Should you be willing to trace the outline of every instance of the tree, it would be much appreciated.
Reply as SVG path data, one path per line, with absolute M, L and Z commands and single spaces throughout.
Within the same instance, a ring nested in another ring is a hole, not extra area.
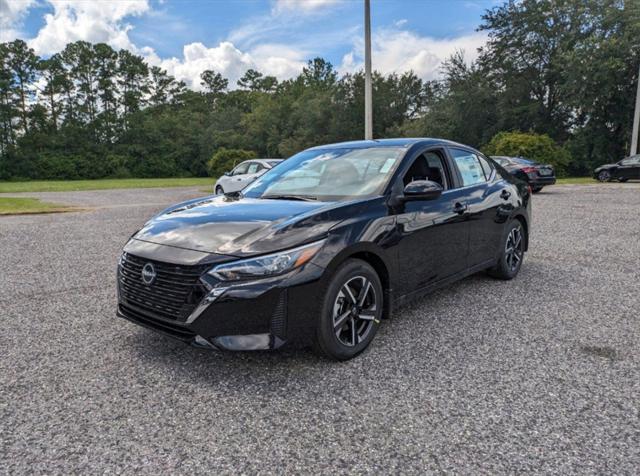
M 29 128 L 28 120 L 29 112 L 29 104 L 33 96 L 33 84 L 36 78 L 38 61 L 33 49 L 29 48 L 23 40 L 15 40 L 7 46 L 6 65 L 8 66 L 9 72 L 13 77 L 13 88 L 18 100 L 18 108 L 22 125 L 23 131 L 26 134 Z
M 150 75 L 148 87 L 149 95 L 148 105 L 152 107 L 156 107 L 176 103 L 181 95 L 185 93 L 186 85 L 181 81 L 176 81 L 174 77 L 168 75 L 166 71 L 156 66 L 150 68 Z
M 58 54 L 54 54 L 48 59 L 42 60 L 37 64 L 44 81 L 44 86 L 42 93 L 47 97 L 48 109 L 51 125 L 54 131 L 57 131 L 59 119 L 62 107 L 60 103 L 60 96 L 64 93 L 66 81 L 66 72 L 62 64 L 62 60 Z
M 216 72 L 212 70 L 205 70 L 201 75 L 201 80 L 200 84 L 205 88 L 206 92 L 214 95 L 218 95 L 226 91 L 228 87 L 228 79 L 224 78 L 221 74 Z
M 237 82 L 237 85 L 242 89 L 253 91 L 259 91 L 261 87 L 261 80 L 264 76 L 259 71 L 252 69 L 248 69 L 245 73 Z
M 508 156 L 523 157 L 537 162 L 554 166 L 557 175 L 563 176 L 571 160 L 569 153 L 565 150 L 557 145 L 548 135 L 543 135 L 531 133 L 513 132 L 501 132 L 494 136 L 483 150 L 488 155 Z
M 256 152 L 239 149 L 229 149 L 222 147 L 215 152 L 207 164 L 207 169 L 210 176 L 214 177 L 218 177 L 229 171 L 239 163 L 246 160 L 256 158 Z

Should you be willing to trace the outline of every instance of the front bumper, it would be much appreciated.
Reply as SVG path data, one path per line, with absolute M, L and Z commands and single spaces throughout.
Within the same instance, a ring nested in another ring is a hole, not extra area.
M 173 319 L 162 315 L 127 298 L 126 293 L 121 292 L 122 280 L 120 267 L 118 273 L 118 304 L 117 315 L 134 323 L 195 346 L 232 350 L 257 350 L 276 349 L 288 342 L 306 344 L 310 342 L 315 329 L 314 315 L 320 300 L 318 282 L 323 278 L 324 269 L 310 262 L 300 269 L 282 276 L 245 282 L 212 282 L 208 276 L 197 284 L 206 286 L 206 293 L 197 305 L 184 317 Z

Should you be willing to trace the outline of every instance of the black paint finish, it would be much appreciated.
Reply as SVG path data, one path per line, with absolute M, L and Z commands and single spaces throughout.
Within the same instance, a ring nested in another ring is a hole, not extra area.
M 493 266 L 497 262 L 506 225 L 515 219 L 521 220 L 526 231 L 530 226 L 530 194 L 527 186 L 493 164 L 493 173 L 487 182 L 466 187 L 461 186 L 460 174 L 451 174 L 447 188 L 436 194 L 432 184 L 418 184 L 415 189 L 430 193 L 425 199 L 405 198 L 403 176 L 414 160 L 426 151 L 438 150 L 452 172 L 454 165 L 447 151 L 450 145 L 480 154 L 467 146 L 436 139 L 366 141 L 325 146 L 320 149 L 370 147 L 404 147 L 406 152 L 382 194 L 358 200 L 326 202 L 215 196 L 193 200 L 171 207 L 154 217 L 130 239 L 123 251 L 140 259 L 174 266 L 177 273 L 188 267 L 209 269 L 217 264 L 279 251 L 324 239 L 324 246 L 307 264 L 284 275 L 248 281 L 222 282 L 205 273 L 198 284 L 206 293 L 216 289 L 220 294 L 210 301 L 202 301 L 200 311 L 182 319 L 167 319 L 127 301 L 122 290 L 122 273 L 119 269 L 119 315 L 139 324 L 195 344 L 203 343 L 194 339 L 197 334 L 209 342 L 223 336 L 269 335 L 269 348 L 277 348 L 285 342 L 309 343 L 314 336 L 316 321 L 325 288 L 335 269 L 348 258 L 355 257 L 368 261 L 381 277 L 385 293 L 384 317 L 389 317 L 394 305 L 410 297 L 428 292 L 474 272 Z M 159 275 L 158 282 L 166 284 L 166 292 L 172 294 L 171 275 Z M 174 268 L 165 266 L 166 273 L 172 273 Z

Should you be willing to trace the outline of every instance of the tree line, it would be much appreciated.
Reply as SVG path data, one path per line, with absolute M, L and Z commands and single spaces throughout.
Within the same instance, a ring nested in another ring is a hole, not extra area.
M 282 81 L 250 68 L 232 89 L 226 79 L 217 71 L 205 70 L 199 78 L 203 91 L 195 91 L 128 50 L 116 50 L 103 43 L 74 42 L 49 58 L 38 57 L 22 39 L 0 44 L 0 179 L 198 176 L 207 175 L 207 163 L 216 151 L 238 149 L 265 157 L 286 157 L 312 145 L 358 139 L 363 135 L 364 73 L 339 75 L 331 64 L 321 58 L 312 59 L 297 77 Z M 441 79 L 425 81 L 412 72 L 373 75 L 375 138 L 405 136 L 442 137 L 486 149 L 498 133 L 513 132 L 533 134 L 557 144 L 556 164 L 565 174 L 586 175 L 594 165 L 621 159 L 628 151 L 638 68 L 640 61 L 640 2 L 629 0 L 511 0 L 484 13 L 479 30 L 488 32 L 488 41 L 475 61 L 467 62 L 462 53 L 456 53 L 443 64 Z

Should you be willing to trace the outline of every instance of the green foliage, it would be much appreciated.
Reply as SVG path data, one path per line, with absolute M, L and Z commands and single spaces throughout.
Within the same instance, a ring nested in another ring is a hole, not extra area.
M 571 161 L 571 156 L 565 149 L 559 146 L 547 134 L 540 134 L 516 132 L 500 132 L 492 138 L 490 142 L 483 148 L 483 152 L 488 155 L 498 155 L 522 157 L 545 164 L 550 164 L 554 166 L 557 175 L 561 177 L 565 175 L 568 166 Z
M 256 158 L 255 152 L 239 149 L 228 149 L 224 147 L 220 147 L 213 155 L 207 164 L 207 171 L 211 177 L 218 177 L 232 169 L 240 162 L 251 159 Z

